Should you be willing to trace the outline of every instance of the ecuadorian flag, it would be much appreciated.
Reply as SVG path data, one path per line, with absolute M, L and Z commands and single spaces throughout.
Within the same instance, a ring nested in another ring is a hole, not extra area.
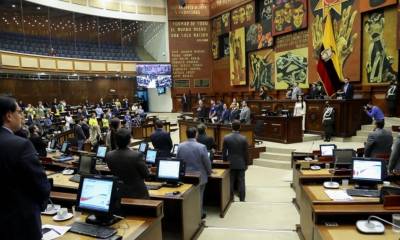
M 334 35 L 332 21 L 329 12 L 326 19 L 321 50 L 321 54 L 320 54 L 317 66 L 317 70 L 324 86 L 326 92 L 328 96 L 331 96 L 339 90 L 342 84 L 341 80 L 343 79 L 342 70 L 336 46 L 336 43 Z M 331 53 L 330 59 L 323 59 L 321 55 L 324 55 L 324 51 Z

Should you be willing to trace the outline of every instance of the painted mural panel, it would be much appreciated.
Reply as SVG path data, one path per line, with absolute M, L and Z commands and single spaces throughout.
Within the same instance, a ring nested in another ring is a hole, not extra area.
M 230 31 L 229 40 L 230 62 L 230 81 L 232 86 L 237 85 L 246 85 L 246 65 L 245 42 L 245 32 L 244 28 L 240 28 L 236 30 L 231 32 Z
M 295 82 L 299 83 L 299 88 L 308 88 L 308 76 L 307 72 L 308 58 L 308 49 L 306 46 L 305 48 L 295 49 L 287 51 L 279 52 L 275 53 L 275 77 L 276 75 L 275 89 L 287 89 L 289 85 L 293 85 Z
M 397 2 L 397 0 L 363 0 L 359 2 L 359 8 L 360 12 L 365 12 L 380 8 L 396 4 Z
M 273 36 L 279 35 L 285 33 L 291 32 L 296 30 L 303 29 L 307 27 L 307 0 L 275 0 L 273 6 L 273 11 L 272 32 Z

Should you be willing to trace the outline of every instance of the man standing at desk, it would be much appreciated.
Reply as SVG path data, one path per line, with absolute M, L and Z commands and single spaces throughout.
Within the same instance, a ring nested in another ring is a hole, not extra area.
M 247 105 L 246 101 L 242 101 L 242 109 L 240 111 L 240 122 L 246 124 L 251 124 L 251 120 L 250 115 L 251 117 L 250 109 Z
M 354 91 L 353 87 L 350 83 L 348 78 L 346 78 L 344 79 L 343 92 L 338 92 L 342 94 L 343 94 L 343 99 L 349 100 L 353 99 Z
M 375 121 L 375 125 L 376 127 L 373 132 L 369 133 L 365 147 L 364 153 L 365 157 L 377 157 L 377 155 L 384 154 L 388 154 L 390 155 L 393 142 L 392 132 L 385 129 L 384 128 L 384 122 L 382 121 Z
M 200 172 L 200 193 L 202 213 L 202 218 L 206 217 L 205 211 L 203 207 L 203 202 L 204 192 L 208 178 L 211 174 L 211 163 L 208 157 L 207 152 L 206 146 L 197 142 L 196 139 L 196 128 L 190 127 L 186 130 L 187 140 L 184 142 L 179 144 L 177 155 L 177 158 L 183 159 L 186 165 L 186 171 L 193 171 Z
M 156 126 L 155 132 L 152 133 L 150 137 L 153 146 L 158 152 L 158 157 L 169 157 L 173 146 L 172 140 L 170 134 L 170 133 L 164 131 L 163 128 L 163 124 L 161 120 L 156 120 L 155 124 Z
M 2 239 L 14 240 L 27 239 L 38 240 L 42 238 L 41 227 L 41 219 L 40 212 L 44 209 L 50 194 L 50 185 L 38 159 L 35 149 L 30 141 L 21 137 L 15 136 L 13 132 L 18 131 L 21 127 L 21 119 L 23 115 L 21 110 L 14 99 L 9 97 L 0 96 L 0 149 L 1 155 L 0 168 L 1 174 L 0 176 L 1 188 L 5 197 L 1 198 L 0 202 L 2 211 L 0 217 L 0 235 Z
M 245 171 L 247 170 L 248 154 L 248 143 L 246 137 L 245 137 L 239 133 L 240 127 L 240 123 L 237 119 L 232 122 L 232 133 L 224 137 L 223 144 L 223 148 L 222 152 L 224 161 L 230 161 L 230 177 L 231 197 L 235 196 L 234 195 L 234 190 L 235 182 L 237 182 L 238 189 L 240 201 L 245 201 Z

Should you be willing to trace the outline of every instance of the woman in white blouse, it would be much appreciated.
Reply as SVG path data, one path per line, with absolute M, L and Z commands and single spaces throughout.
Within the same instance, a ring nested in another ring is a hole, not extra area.
M 298 95 L 296 103 L 295 103 L 293 116 L 302 116 L 302 129 L 304 132 L 305 128 L 305 124 L 306 108 L 306 104 L 303 98 L 303 97 L 302 93 L 301 95 Z

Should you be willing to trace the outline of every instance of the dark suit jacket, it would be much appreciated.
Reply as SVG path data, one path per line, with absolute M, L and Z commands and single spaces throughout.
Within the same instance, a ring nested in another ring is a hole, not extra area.
M 50 194 L 50 185 L 45 173 L 39 161 L 35 150 L 31 142 L 27 139 L 16 136 L 3 127 L 0 127 L 0 151 L 1 155 L 0 160 L 0 184 L 3 197 L 0 198 L 0 233 L 1 239 L 15 240 L 26 239 L 42 239 L 40 211 L 44 209 Z
M 245 137 L 238 132 L 234 132 L 224 137 L 222 155 L 223 153 L 223 160 L 225 161 L 229 161 L 230 163 L 230 169 L 239 170 L 243 170 L 247 169 L 248 155 L 248 143 L 246 137 Z
M 200 136 L 200 133 L 197 137 L 197 142 L 202 144 L 206 146 L 207 150 L 212 150 L 210 149 L 215 148 L 215 143 L 213 138 L 208 136 L 205 134 L 201 134 Z
M 150 138 L 154 148 L 157 149 L 159 158 L 160 157 L 168 157 L 170 156 L 173 145 L 172 140 L 170 134 L 166 132 L 161 129 L 157 129 L 151 134 Z
M 232 121 L 236 119 L 237 120 L 239 120 L 240 116 L 240 110 L 238 109 L 236 110 L 232 110 L 230 113 L 230 121 Z
M 385 129 L 376 129 L 368 135 L 367 141 L 365 145 L 364 153 L 365 157 L 376 157 L 377 154 L 390 154 L 393 141 L 392 132 Z
M 348 88 L 347 86 L 347 90 L 348 91 L 344 92 L 344 98 L 347 99 L 353 99 L 354 91 L 353 87 L 349 82 Z
M 388 169 L 389 171 L 393 171 L 394 169 L 399 170 L 400 170 L 400 134 L 396 139 L 396 140 L 393 145 L 393 150 L 391 153 L 391 155 L 389 161 Z
M 222 111 L 220 122 L 225 123 L 229 122 L 230 118 L 230 113 L 229 109 L 224 110 L 226 111 Z
M 32 143 L 34 147 L 39 155 L 45 157 L 47 154 L 46 150 L 47 144 L 43 141 L 39 135 L 35 134 L 36 135 L 32 135 L 29 139 Z
M 144 182 L 145 178 L 149 175 L 149 173 L 142 154 L 136 151 L 133 151 L 127 148 L 123 149 L 118 149 L 107 153 L 105 160 L 112 174 L 122 180 L 121 191 L 122 197 L 143 198 L 149 198 L 149 195 L 146 186 Z

